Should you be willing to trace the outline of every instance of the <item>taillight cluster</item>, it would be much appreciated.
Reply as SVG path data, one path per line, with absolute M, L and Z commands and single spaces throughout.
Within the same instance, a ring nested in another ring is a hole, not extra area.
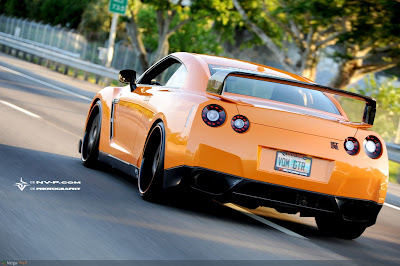
M 364 141 L 364 148 L 366 153 L 369 157 L 373 159 L 377 158 L 381 155 L 382 151 L 382 145 L 378 138 L 374 136 L 370 135 Z
M 220 106 L 215 104 L 210 104 L 203 108 L 202 113 L 202 118 L 205 123 L 209 126 L 213 127 L 217 127 L 223 125 L 226 119 L 226 113 L 224 109 Z M 246 132 L 249 128 L 250 124 L 248 118 L 242 115 L 236 115 L 232 118 L 231 122 L 231 126 L 235 132 L 242 133 Z
M 382 145 L 378 138 L 374 136 L 371 135 L 366 137 L 363 143 L 364 150 L 365 152 L 370 158 L 375 159 L 379 157 L 382 153 Z M 358 154 L 360 149 L 360 145 L 356 138 L 350 137 L 346 139 L 344 143 L 344 147 L 346 151 L 349 155 L 356 155 Z
M 208 125 L 212 127 L 217 127 L 221 125 L 225 122 L 226 118 L 226 113 L 224 109 L 220 106 L 215 104 L 210 104 L 205 107 L 202 112 L 202 117 L 204 122 Z
M 242 115 L 236 115 L 232 118 L 231 123 L 231 125 L 234 131 L 238 132 L 239 133 L 243 133 L 247 131 L 249 127 L 249 122 L 248 118 Z
M 350 137 L 345 140 L 344 145 L 346 152 L 350 155 L 354 155 L 358 154 L 359 150 L 359 143 L 356 138 Z

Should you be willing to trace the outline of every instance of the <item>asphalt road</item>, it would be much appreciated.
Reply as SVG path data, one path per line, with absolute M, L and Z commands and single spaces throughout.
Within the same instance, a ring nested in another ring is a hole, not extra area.
M 400 264 L 400 208 L 384 206 L 378 218 L 377 224 L 367 229 L 361 237 L 351 242 L 322 235 L 318 230 L 313 219 L 281 214 L 271 209 L 264 208 L 254 212 L 266 219 L 261 222 L 238 211 L 205 199 L 199 199 L 189 195 L 182 201 L 175 199 L 162 204 L 154 204 L 143 201 L 138 194 L 135 179 L 108 168 L 95 170 L 86 168 L 80 162 L 77 143 L 81 135 L 89 105 L 87 98 L 91 98 L 100 87 L 59 74 L 0 53 L 0 260 L 21 260 L 28 261 L 41 260 L 160 260 L 179 260 L 187 262 L 193 260 L 250 260 L 289 261 L 307 265 L 311 261 L 317 262 L 346 263 L 359 265 Z M 34 187 L 46 186 L 30 183 L 36 181 L 80 181 L 81 185 L 59 186 L 66 187 L 80 187 L 80 191 L 48 191 L 30 190 Z M 400 187 L 392 187 L 387 203 L 400 207 Z M 14 185 L 22 179 L 29 184 L 22 192 Z M 280 226 L 280 231 L 268 225 L 268 221 Z

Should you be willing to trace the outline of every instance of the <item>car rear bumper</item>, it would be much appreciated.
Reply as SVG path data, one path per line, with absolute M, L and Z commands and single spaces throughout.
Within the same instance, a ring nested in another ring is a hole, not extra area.
M 306 133 L 253 123 L 247 132 L 240 134 L 236 133 L 232 128 L 224 125 L 216 128 L 209 127 L 201 120 L 192 125 L 191 131 L 187 143 L 184 160 L 170 164 L 166 168 L 182 165 L 204 168 L 227 174 L 265 183 L 346 198 L 354 198 L 383 204 L 386 196 L 388 177 L 388 161 L 385 148 L 380 157 L 372 160 L 364 151 L 362 146 L 357 155 L 351 156 L 344 150 L 344 140 Z M 306 176 L 301 174 L 291 173 L 278 168 L 277 164 L 278 156 L 281 152 L 303 156 L 310 159 L 310 170 Z M 359 130 L 356 136 L 360 143 L 371 132 Z M 174 160 L 166 154 L 166 162 Z M 338 149 L 332 147 L 332 143 L 337 144 Z M 225 109 L 231 113 L 234 110 Z
M 360 199 L 341 197 L 293 188 L 239 177 L 199 167 L 180 166 L 165 170 L 164 179 L 164 187 L 167 188 L 179 186 L 186 186 L 207 194 L 216 199 L 223 202 L 232 202 L 250 208 L 255 208 L 259 206 L 263 206 L 275 208 L 279 212 L 295 214 L 299 212 L 303 216 L 339 216 L 343 220 L 362 223 L 368 226 L 375 224 L 377 216 L 383 205 L 372 201 Z

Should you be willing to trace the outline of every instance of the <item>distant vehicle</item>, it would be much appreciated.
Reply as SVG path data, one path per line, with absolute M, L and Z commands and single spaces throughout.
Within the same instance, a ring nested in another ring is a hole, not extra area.
M 319 85 L 305 78 L 263 65 L 220 57 L 187 53 L 173 53 L 154 64 L 137 79 L 135 70 L 121 70 L 119 81 L 130 84 L 124 87 L 107 87 L 96 94 L 90 107 L 83 137 L 79 146 L 83 163 L 87 166 L 92 166 L 100 161 L 105 161 L 137 178 L 139 193 L 146 200 L 154 200 L 171 188 L 188 187 L 205 193 L 223 202 L 233 202 L 249 208 L 264 206 L 272 207 L 280 212 L 315 217 L 319 230 L 331 232 L 340 238 L 351 239 L 359 237 L 367 227 L 373 225 L 385 199 L 388 179 L 388 161 L 386 148 L 383 139 L 371 130 L 376 110 L 376 102 L 372 98 Z M 336 98 L 338 96 L 360 101 L 365 105 L 362 122 L 351 122 Z

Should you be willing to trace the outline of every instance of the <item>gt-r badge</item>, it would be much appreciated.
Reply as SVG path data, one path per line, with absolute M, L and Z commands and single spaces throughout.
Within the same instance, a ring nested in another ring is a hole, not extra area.
M 339 150 L 339 147 L 337 142 L 331 142 L 331 148 L 334 149 Z

